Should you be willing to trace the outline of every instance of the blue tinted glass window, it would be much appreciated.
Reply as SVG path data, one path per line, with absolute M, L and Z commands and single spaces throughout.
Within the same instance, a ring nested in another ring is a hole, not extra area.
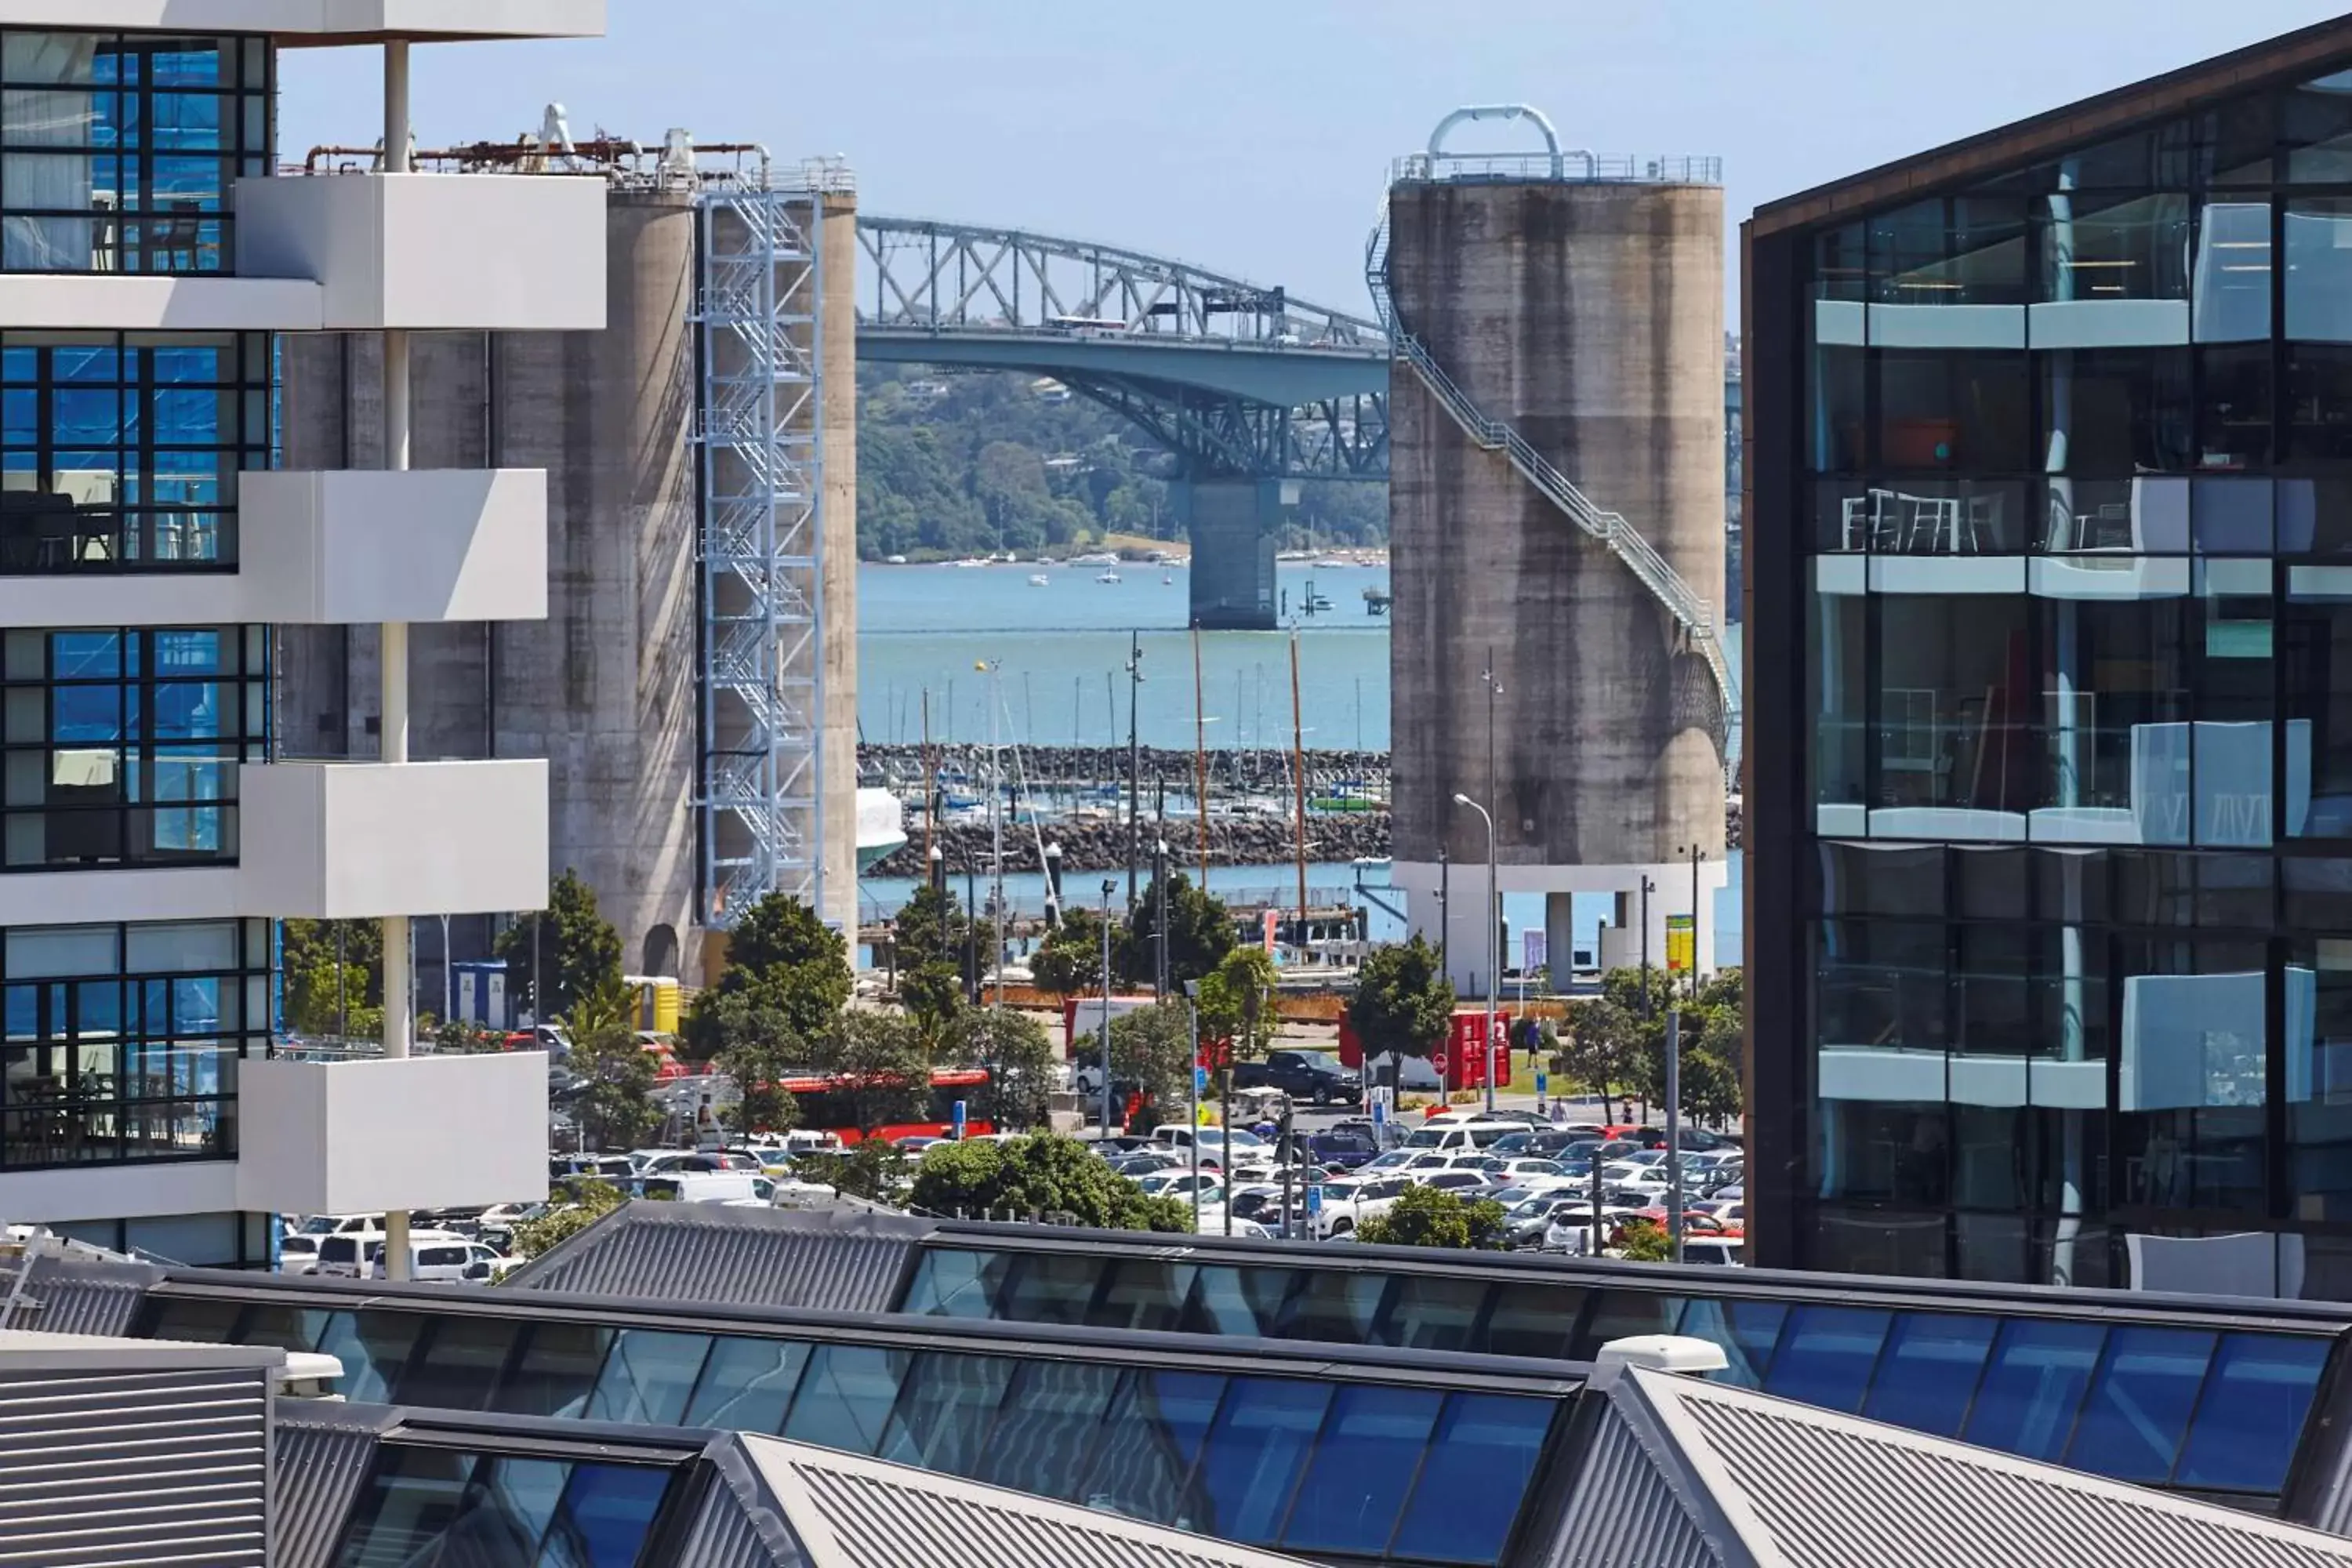
M 1074 1501 L 1096 1456 L 1096 1442 L 1121 1393 L 1121 1373 L 1114 1367 L 1073 1362 L 1026 1360 L 1020 1364 L 995 1429 L 974 1473 L 977 1479 Z M 1152 1440 L 1131 1429 L 1122 1434 L 1122 1441 L 1142 1444 Z M 1187 1447 L 1181 1462 L 1189 1468 L 1192 1451 Z
M 1357 1344 L 1371 1342 L 1373 1324 L 1391 1280 L 1384 1275 L 1325 1269 L 1301 1270 L 1297 1289 L 1291 1291 L 1276 1331 L 1276 1337 Z
M 432 1321 L 397 1393 L 403 1402 L 426 1407 L 457 1410 L 487 1409 L 490 1394 L 498 1389 L 501 1373 L 513 1349 L 520 1325 L 510 1321 L 453 1317 Z
M 2221 1339 L 2173 1481 L 2179 1486 L 2229 1490 L 2276 1491 L 2282 1489 L 2326 1362 L 2330 1342 L 2322 1339 L 2229 1333 Z
M 2102 1346 L 2105 1331 L 2096 1325 L 2011 1321 L 2003 1325 L 1963 1435 L 1967 1441 L 2030 1458 L 2051 1459 L 2062 1452 L 2073 1428 L 2075 1414 Z
M 1129 1376 L 1099 1435 L 1096 1459 L 1080 1500 L 1092 1507 L 1189 1530 L 1209 1531 L 1212 1515 L 1194 1466 L 1224 1393 L 1227 1380 L 1221 1376 L 1146 1371 Z
M 1887 1332 L 1891 1315 L 1883 1311 L 1811 1307 L 1794 1310 L 1772 1359 L 1764 1386 L 1774 1394 L 1850 1414 L 1861 1410 L 1877 1357 Z
M 444 1533 L 439 1563 L 523 1563 L 537 1560 L 541 1540 L 555 1512 L 572 1467 L 563 1462 L 500 1457 L 484 1458 L 478 1467 L 457 1515 Z
M 1263 1543 L 1274 1540 L 1286 1516 L 1293 1489 L 1333 1392 L 1330 1385 L 1293 1379 L 1236 1378 L 1204 1449 L 1201 1464 L 1202 1483 L 1213 1511 L 1213 1522 L 1204 1532 L 1236 1541 Z
M 877 1449 L 910 1358 L 909 1352 L 861 1346 L 818 1346 L 802 1380 L 782 1435 L 788 1438 L 871 1456 Z
M 1488 1288 L 1483 1281 L 1417 1275 L 1402 1277 L 1375 1330 L 1375 1342 L 1386 1345 L 1433 1350 L 1465 1350 L 1472 1348 L 1473 1335 Z M 1562 1316 L 1572 1321 L 1581 1292 L 1560 1289 Z
M 1565 1357 L 1583 1292 L 1543 1284 L 1507 1284 L 1492 1288 L 1493 1300 L 1482 1327 L 1483 1342 L 1480 1348 L 1487 1353 L 1543 1358 Z
M 387 1446 L 379 1449 L 365 1489 L 357 1500 L 337 1560 L 341 1568 L 365 1568 L 378 1563 L 431 1563 L 438 1556 L 440 1541 L 465 1512 L 479 1459 L 472 1454 Z
M 1096 1326 L 1165 1331 L 1179 1331 L 1198 1268 L 1196 1265 L 1159 1258 L 1129 1258 L 1109 1261 L 1107 1282 L 1091 1310 L 1088 1321 Z
M 671 1478 L 667 1470 L 647 1467 L 578 1463 L 539 1561 L 543 1568 L 631 1568 L 637 1561 Z
M 2213 1350 L 2214 1335 L 2183 1331 L 2120 1327 L 2112 1331 L 2067 1451 L 2066 1465 L 2127 1480 L 2160 1485 L 2169 1478 Z
M 1620 1338 L 1675 1333 L 1686 1305 L 1684 1299 L 1654 1292 L 1612 1289 L 1595 1292 L 1591 1318 L 1570 1353 L 1577 1359 L 1591 1360 L 1601 1346 Z
M 1270 1338 L 1271 1326 L 1277 1321 L 1294 1276 L 1285 1269 L 1207 1267 L 1201 1268 L 1197 1284 L 1187 1308 L 1183 1331 Z
M 587 1418 L 636 1425 L 674 1426 L 679 1422 L 711 1342 L 709 1336 L 631 1329 L 621 1332 L 609 1353 L 586 1408 Z
M 1995 1333 L 1995 1319 L 1927 1313 L 1899 1313 L 1895 1319 L 1862 1413 L 1868 1417 L 1944 1437 L 1957 1436 L 1966 1417 Z
M 957 1476 L 977 1476 L 1015 1364 L 1008 1358 L 955 1353 L 924 1353 L 916 1360 L 877 1451 L 878 1458 Z
M 1679 1331 L 1684 1335 L 1706 1340 L 1724 1348 L 1728 1364 L 1724 1372 L 1714 1374 L 1714 1380 L 1750 1388 L 1760 1387 L 1788 1312 L 1787 1307 L 1769 1302 L 1693 1300 L 1685 1316 Z
M 1014 1258 L 1007 1282 L 998 1297 L 1000 1316 L 1020 1321 L 1077 1325 L 1086 1323 L 1103 1273 L 1104 1260 L 1081 1254 L 1043 1254 Z
M 1451 1394 L 1390 1551 L 1393 1555 L 1448 1563 L 1490 1563 L 1497 1561 L 1518 1515 L 1555 1409 L 1553 1402 L 1521 1396 Z
M 685 1425 L 774 1435 L 780 1432 L 808 1356 L 808 1347 L 800 1342 L 722 1338 L 715 1342 L 688 1408 Z
M 527 1415 L 575 1417 L 582 1415 L 596 1383 L 614 1331 L 590 1324 L 541 1322 L 528 1327 L 524 1344 L 497 1405 L 499 1410 Z
M 1385 1547 L 1438 1417 L 1443 1397 L 1432 1392 L 1370 1387 L 1350 1387 L 1339 1390 L 1281 1536 L 1285 1547 L 1305 1552 L 1339 1552 L 1374 1555 Z
M 316 1349 L 339 1359 L 345 1372 L 336 1387 L 352 1403 L 394 1404 L 404 1380 L 404 1369 L 417 1335 L 419 1321 L 407 1313 L 370 1312 L 332 1314 Z

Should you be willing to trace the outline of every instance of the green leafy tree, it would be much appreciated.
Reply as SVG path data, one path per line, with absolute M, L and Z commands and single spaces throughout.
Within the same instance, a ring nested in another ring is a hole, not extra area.
M 854 984 L 844 940 L 807 907 L 782 892 L 771 892 L 750 909 L 728 935 L 727 964 L 717 984 L 698 994 L 683 1024 L 680 1057 L 692 1061 L 709 1061 L 730 1047 L 726 1029 L 751 1016 L 745 1009 L 725 1005 L 730 997 L 746 996 L 754 1009 L 774 1013 L 778 1028 L 811 1043 L 827 1031 L 849 1001 Z
M 1071 1216 L 1079 1225 L 1092 1228 L 1183 1233 L 1192 1229 L 1190 1205 L 1171 1198 L 1149 1198 L 1079 1141 L 1047 1133 L 1006 1141 L 937 1144 L 928 1150 L 916 1173 L 908 1199 L 915 1210 L 938 1215 L 1031 1214 Z
M 574 870 L 566 869 L 550 888 L 548 910 L 525 913 L 495 939 L 493 954 L 507 963 L 510 994 L 526 1000 L 535 1017 L 544 1020 L 567 1016 L 579 999 L 609 981 L 617 983 L 622 977 L 622 943 L 618 932 L 600 913 L 593 890 Z M 543 982 L 547 993 L 543 1005 L 533 988 Z
M 649 1099 L 659 1071 L 655 1057 L 642 1047 L 634 1032 L 635 994 L 615 975 L 575 1000 L 563 1018 L 572 1046 L 567 1063 L 583 1082 L 571 1108 L 587 1147 L 603 1150 L 636 1147 L 659 1124 L 663 1115 Z
M 1619 1249 L 1624 1258 L 1631 1261 L 1664 1262 L 1672 1258 L 1671 1238 L 1664 1228 L 1649 1220 L 1635 1220 L 1628 1223 L 1622 1229 Z
M 726 1043 L 712 1061 L 735 1082 L 739 1097 L 732 1113 L 735 1124 L 745 1131 L 780 1132 L 798 1124 L 799 1100 L 782 1086 L 809 1058 L 807 1044 L 792 1031 L 782 1016 L 750 994 L 740 993 L 721 998 L 714 1005 L 719 1016 L 712 1026 Z
M 952 896 L 925 885 L 918 888 L 892 923 L 898 1001 L 936 1047 L 966 1005 L 960 966 L 970 925 Z
M 1279 1031 L 1279 1020 L 1275 1005 L 1278 975 L 1271 957 L 1259 947 L 1235 947 L 1199 984 L 1197 1002 L 1202 1038 L 1228 1042 L 1233 1061 L 1254 1061 L 1263 1058 Z
M 1683 1019 L 1679 1040 L 1681 1110 L 1689 1116 L 1719 1119 L 1738 1114 L 1742 1102 L 1739 1071 L 1744 1027 L 1742 972 L 1737 967 L 1723 969 L 1686 992 L 1673 1005 Z M 1664 1005 L 1656 1008 L 1655 1026 L 1642 1032 L 1636 1084 L 1644 1098 L 1663 1108 L 1665 1100 Z
M 380 921 L 288 920 L 282 923 L 280 960 L 288 1025 L 299 1034 L 378 1038 L 382 1031 L 382 948 Z
M 1064 998 L 1098 993 L 1102 986 L 1102 921 L 1097 912 L 1081 906 L 1065 909 L 1059 922 L 1031 955 L 1030 969 L 1035 985 Z M 1114 925 L 1114 949 L 1122 937 Z
M 1456 998 L 1454 987 L 1442 973 L 1437 952 L 1417 932 L 1407 942 L 1376 948 L 1367 954 L 1359 971 L 1355 992 L 1349 1005 L 1349 1017 L 1368 1058 L 1395 1053 L 1402 1057 L 1427 1058 L 1448 1036 Z
M 1488 1197 L 1465 1201 L 1459 1194 L 1444 1189 L 1417 1184 L 1395 1201 L 1385 1214 L 1371 1215 L 1356 1227 L 1357 1239 L 1361 1243 L 1467 1249 L 1496 1249 L 1502 1247 L 1507 1215 L 1502 1205 Z
M 866 1139 L 882 1126 L 928 1120 L 932 1099 L 929 1056 L 913 1022 L 903 1016 L 864 1009 L 848 1009 L 836 1013 L 827 1026 L 807 1038 L 809 1068 L 832 1080 L 825 1096 L 844 1124 Z
M 1237 944 L 1235 923 L 1224 902 L 1195 886 L 1184 872 L 1171 872 L 1168 891 L 1169 963 L 1172 991 L 1209 974 Z M 1114 966 L 1131 984 L 1146 984 L 1156 978 L 1160 891 L 1156 879 L 1143 888 L 1123 940 L 1114 937 Z
M 1130 1127 L 1129 1131 L 1147 1131 L 1160 1121 L 1181 1120 L 1190 1097 L 1194 1060 L 1191 1020 L 1182 1003 L 1171 1001 L 1138 1008 L 1111 1020 L 1109 1043 L 1114 1082 L 1136 1084 L 1145 1103 L 1142 1127 Z
M 549 1208 L 539 1217 L 518 1224 L 512 1231 L 515 1254 L 533 1259 L 627 1202 L 625 1195 L 612 1183 L 592 1178 L 575 1177 L 565 1180 Z
M 1009 1008 L 967 1009 L 953 1021 L 940 1048 L 941 1059 L 985 1069 L 990 1079 L 967 1095 L 967 1114 L 974 1121 L 986 1121 L 1000 1131 L 1032 1128 L 1046 1122 L 1061 1054 L 1045 1029 L 1034 1017 Z

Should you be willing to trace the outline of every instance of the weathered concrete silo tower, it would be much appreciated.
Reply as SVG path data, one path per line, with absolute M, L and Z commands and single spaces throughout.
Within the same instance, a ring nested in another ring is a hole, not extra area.
M 1397 164 L 1369 269 L 1397 351 L 1391 405 L 1396 881 L 1410 890 L 1415 925 L 1434 932 L 1440 881 L 1448 883 L 1449 968 L 1483 984 L 1486 828 L 1457 794 L 1494 808 L 1503 892 L 1545 892 L 1555 961 L 1566 964 L 1571 894 L 1619 894 L 1620 926 L 1636 920 L 1646 875 L 1653 962 L 1664 958 L 1666 916 L 1692 910 L 1691 847 L 1702 851 L 1701 887 L 1723 886 L 1727 668 L 1717 642 L 1724 581 L 1724 239 L 1722 195 L 1712 159 L 1608 159 L 1561 148 L 1540 114 L 1517 108 L 1461 110 L 1441 124 L 1427 151 Z M 1527 156 L 1451 155 L 1443 142 L 1462 120 L 1525 118 L 1542 130 L 1546 151 Z M 1711 968 L 1712 921 L 1699 921 L 1699 964 Z

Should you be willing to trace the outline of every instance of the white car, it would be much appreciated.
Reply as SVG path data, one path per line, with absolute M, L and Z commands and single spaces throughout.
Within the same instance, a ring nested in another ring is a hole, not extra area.
M 421 1281 L 491 1283 L 519 1265 L 520 1260 L 507 1258 L 492 1248 L 448 1233 L 442 1233 L 411 1240 L 411 1279 Z M 386 1278 L 381 1247 L 370 1271 L 370 1278 Z
M 1412 1189 L 1415 1184 L 1402 1175 L 1386 1175 L 1365 1181 L 1326 1184 L 1313 1226 L 1318 1240 L 1349 1234 L 1364 1221 L 1388 1212 L 1398 1199 Z
M 310 1274 L 316 1271 L 319 1260 L 319 1248 L 321 1237 L 315 1235 L 297 1233 L 280 1237 L 277 1271 L 288 1274 Z
M 1737 1237 L 1685 1237 L 1683 1247 L 1685 1263 L 1733 1267 L 1744 1266 L 1744 1238 Z
M 1477 1170 L 1448 1169 L 1412 1173 L 1411 1177 L 1417 1184 L 1453 1192 L 1465 1200 L 1483 1198 L 1496 1190 L 1497 1183 L 1490 1173 Z
M 1275 1234 L 1256 1221 L 1238 1216 L 1228 1216 L 1223 1205 L 1204 1202 L 1198 1210 L 1197 1235 L 1226 1235 L 1266 1238 Z
M 1404 1147 L 1414 1150 L 1430 1149 L 1454 1152 L 1483 1151 L 1505 1136 L 1528 1131 L 1527 1124 L 1522 1121 L 1482 1119 L 1450 1121 L 1442 1117 L 1433 1119 L 1405 1137 Z
M 1198 1177 L 1188 1170 L 1156 1172 L 1135 1180 L 1135 1184 L 1147 1195 L 1190 1199 L 1197 1191 L 1203 1205 L 1223 1202 L 1224 1186 L 1218 1176 L 1205 1170 Z

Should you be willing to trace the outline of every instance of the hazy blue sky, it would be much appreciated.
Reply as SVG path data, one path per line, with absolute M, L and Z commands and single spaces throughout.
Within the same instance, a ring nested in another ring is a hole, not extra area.
M 567 104 L 575 136 L 599 126 L 650 142 L 677 124 L 709 141 L 761 141 L 780 154 L 845 153 L 856 168 L 867 211 L 1034 227 L 1177 256 L 1347 309 L 1365 310 L 1360 256 L 1391 157 L 1420 146 L 1439 117 L 1465 101 L 1528 101 L 1547 110 L 1569 143 L 1614 153 L 1715 153 L 1724 157 L 1729 224 L 1763 201 L 2336 14 L 2323 0 L 2242 0 L 2207 5 L 2157 0 L 1974 0 L 1934 6 L 1811 0 L 1197 0 L 1172 6 L 1121 0 L 613 0 L 606 40 L 421 48 L 415 71 L 417 132 L 427 144 L 510 137 L 537 125 L 550 99 Z M 319 142 L 373 142 L 381 127 L 377 52 L 352 48 L 287 56 L 281 144 L 291 156 Z M 1476 128 L 1454 145 L 1516 145 L 1525 128 Z

